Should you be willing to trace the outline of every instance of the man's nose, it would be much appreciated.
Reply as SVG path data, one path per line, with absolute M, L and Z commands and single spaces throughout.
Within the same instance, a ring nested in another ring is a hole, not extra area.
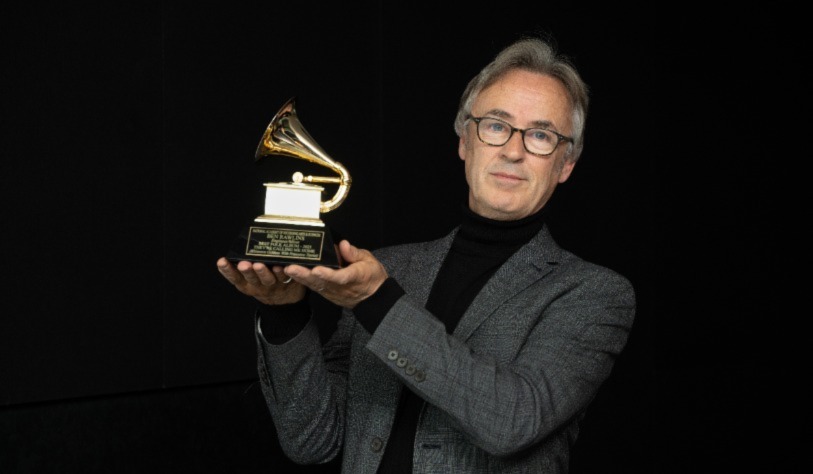
M 503 151 L 502 156 L 511 161 L 518 161 L 524 158 L 526 152 L 522 134 L 523 133 L 515 131 L 503 146 Z

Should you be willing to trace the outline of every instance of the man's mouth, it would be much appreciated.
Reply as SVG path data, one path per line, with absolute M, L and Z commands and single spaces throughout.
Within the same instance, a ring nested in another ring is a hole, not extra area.
M 500 181 L 513 182 L 518 182 L 524 180 L 521 177 L 510 173 L 502 172 L 492 172 L 491 175 L 496 178 Z

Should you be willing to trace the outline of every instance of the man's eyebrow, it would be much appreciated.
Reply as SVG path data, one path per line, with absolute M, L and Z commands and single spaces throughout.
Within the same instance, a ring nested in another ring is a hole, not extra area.
M 492 109 L 488 111 L 483 115 L 492 115 L 502 119 L 509 119 L 513 118 L 513 115 L 502 109 Z
M 538 120 L 533 122 L 534 127 L 536 128 L 551 129 L 555 129 L 552 122 L 545 120 Z
M 508 112 L 502 109 L 495 108 L 490 110 L 485 113 L 485 115 L 490 115 L 495 116 L 502 119 L 509 120 L 515 117 Z M 532 122 L 532 128 L 540 128 L 547 129 L 556 130 L 556 128 L 551 121 L 545 120 L 537 120 Z

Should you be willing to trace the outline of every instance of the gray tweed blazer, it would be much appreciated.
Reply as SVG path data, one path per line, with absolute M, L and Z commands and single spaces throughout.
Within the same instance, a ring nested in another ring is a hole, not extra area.
M 546 227 L 520 249 L 491 278 L 463 316 L 452 335 L 447 334 L 444 325 L 424 309 L 433 282 L 457 230 L 436 241 L 388 247 L 374 252 L 389 272 L 406 291 L 371 335 L 355 320 L 351 311 L 344 311 L 334 334 L 323 348 L 313 319 L 293 340 L 281 345 L 267 344 L 256 324 L 261 386 L 286 455 L 299 464 L 324 463 L 342 453 L 342 472 L 356 474 L 375 473 L 387 443 L 401 390 L 411 390 L 428 402 L 421 413 L 414 445 L 414 473 L 567 473 L 570 449 L 578 434 L 580 420 L 624 347 L 634 319 L 636 297 L 629 281 L 614 271 L 583 260 L 557 246 Z

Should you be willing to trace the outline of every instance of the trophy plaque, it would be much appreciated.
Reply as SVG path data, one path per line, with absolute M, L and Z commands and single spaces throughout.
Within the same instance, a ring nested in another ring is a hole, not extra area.
M 294 157 L 329 168 L 337 173 L 338 177 L 324 177 L 306 176 L 299 172 L 294 172 L 291 182 L 263 183 L 266 189 L 264 213 L 243 228 L 227 254 L 227 259 L 235 263 L 242 261 L 262 262 L 269 266 L 295 264 L 311 267 L 320 266 L 339 268 L 340 264 L 330 230 L 320 218 L 320 214 L 328 212 L 338 207 L 346 198 L 352 180 L 345 167 L 330 157 L 311 137 L 300 123 L 295 108 L 295 98 L 290 98 L 273 117 L 264 133 L 255 153 L 255 161 L 271 155 Z M 328 201 L 321 201 L 324 188 L 321 184 L 338 184 L 336 194 Z

